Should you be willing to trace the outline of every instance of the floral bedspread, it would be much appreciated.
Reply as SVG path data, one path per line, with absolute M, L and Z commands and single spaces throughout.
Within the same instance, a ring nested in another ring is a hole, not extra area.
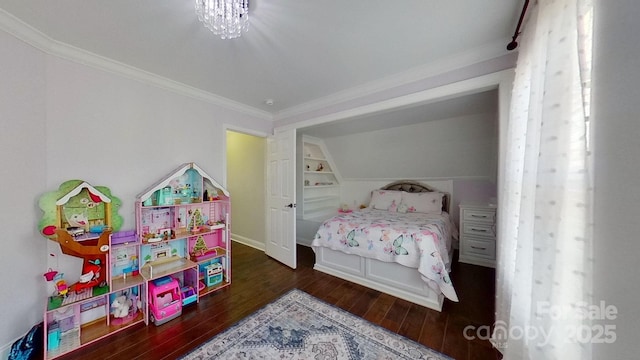
M 457 236 L 457 231 L 447 213 L 435 214 L 390 212 L 385 210 L 365 209 L 364 210 L 340 214 L 324 222 L 320 227 L 312 243 L 313 247 L 326 247 L 347 253 L 389 262 L 395 262 L 408 267 L 417 268 L 423 280 L 432 288 L 443 293 L 450 300 L 459 301 L 449 276 L 450 265 L 449 252 L 452 236 Z

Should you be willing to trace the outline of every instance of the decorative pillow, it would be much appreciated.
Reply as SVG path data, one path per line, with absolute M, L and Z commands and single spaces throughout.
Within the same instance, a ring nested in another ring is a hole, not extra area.
M 396 212 L 397 208 L 401 201 L 402 197 L 402 191 L 380 190 L 373 190 L 370 205 L 371 208 L 382 210 L 386 210 L 392 212 Z
M 443 193 L 435 192 L 425 192 L 415 193 L 401 192 L 402 199 L 399 208 L 401 212 L 414 212 L 423 213 L 440 214 L 442 213 Z

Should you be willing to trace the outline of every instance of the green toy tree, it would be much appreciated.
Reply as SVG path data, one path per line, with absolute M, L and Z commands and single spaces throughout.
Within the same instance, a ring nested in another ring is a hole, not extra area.
M 204 240 L 203 236 L 198 236 L 198 237 L 194 246 L 193 251 L 194 255 L 200 254 L 198 255 L 202 256 L 203 255 L 209 250 Z
M 193 230 L 193 229 L 198 227 L 204 225 L 204 222 L 201 211 L 198 207 L 191 213 L 191 217 L 189 223 L 189 228 Z
M 109 222 L 106 218 L 105 205 L 104 199 L 89 190 L 90 185 L 82 189 L 78 192 L 73 192 L 76 188 L 87 182 L 81 180 L 68 180 L 60 185 L 58 190 L 45 193 L 39 199 L 38 204 L 43 213 L 42 217 L 38 225 L 39 232 L 47 238 L 52 239 L 57 238 L 55 233 L 60 223 L 71 223 L 68 219 L 70 215 L 76 214 L 82 214 L 86 220 L 100 220 L 104 223 Z M 121 203 L 120 199 L 112 195 L 109 188 L 102 186 L 95 186 L 94 189 L 104 195 L 110 202 L 111 211 L 110 225 L 113 231 L 118 231 L 121 227 L 123 223 L 123 219 L 118 213 Z M 62 213 L 58 211 L 57 201 L 69 194 L 72 194 L 64 205 L 64 211 Z M 62 215 L 62 219 L 57 218 Z

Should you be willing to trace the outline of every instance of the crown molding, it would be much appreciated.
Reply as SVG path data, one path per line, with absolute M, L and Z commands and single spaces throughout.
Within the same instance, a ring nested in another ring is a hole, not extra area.
M 503 40 L 497 41 L 460 53 L 399 73 L 366 83 L 362 85 L 348 89 L 305 103 L 282 110 L 274 115 L 274 121 L 283 120 L 338 104 L 357 99 L 412 83 L 486 61 L 503 56 L 509 53 L 504 46 L 510 40 L 506 38 Z
M 246 105 L 161 76 L 114 60 L 56 40 L 49 37 L 45 34 L 2 9 L 0 9 L 0 29 L 20 40 L 50 55 L 125 77 L 130 79 L 149 84 L 183 95 L 263 120 L 273 121 L 273 114 Z

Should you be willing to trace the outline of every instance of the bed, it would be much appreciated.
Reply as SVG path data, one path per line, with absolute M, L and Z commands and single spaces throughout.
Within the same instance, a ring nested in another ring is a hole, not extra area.
M 457 231 L 449 216 L 449 195 L 438 191 L 424 184 L 413 181 L 397 181 L 372 191 L 370 206 L 365 209 L 341 213 L 323 222 L 313 240 L 312 247 L 316 255 L 315 269 L 412 302 L 441 312 L 444 298 L 457 302 L 458 298 L 449 276 L 453 238 L 457 238 Z

